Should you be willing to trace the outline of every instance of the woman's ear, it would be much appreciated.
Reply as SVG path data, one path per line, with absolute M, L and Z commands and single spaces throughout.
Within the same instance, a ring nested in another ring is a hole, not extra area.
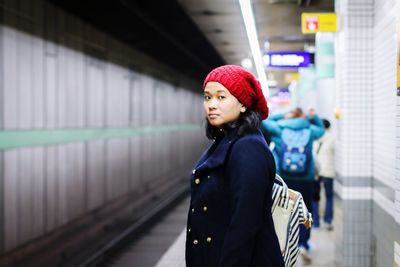
M 243 113 L 246 111 L 246 107 L 242 105 L 240 112 Z

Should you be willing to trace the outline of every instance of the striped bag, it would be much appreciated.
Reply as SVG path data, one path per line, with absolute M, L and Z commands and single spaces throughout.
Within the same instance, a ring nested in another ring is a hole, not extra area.
M 306 228 L 310 228 L 312 224 L 312 215 L 308 211 L 303 199 L 301 193 L 288 188 L 286 184 L 280 176 L 276 174 L 272 197 L 273 201 L 272 208 L 272 214 L 275 228 L 286 267 L 291 267 L 296 265 L 299 252 L 298 241 L 299 243 L 299 225 L 303 223 Z

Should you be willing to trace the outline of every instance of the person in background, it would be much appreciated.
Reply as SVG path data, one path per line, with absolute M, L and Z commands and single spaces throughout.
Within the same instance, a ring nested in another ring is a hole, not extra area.
M 284 114 L 274 114 L 262 122 L 265 131 L 269 133 L 274 147 L 273 152 L 277 168 L 277 172 L 287 183 L 288 187 L 301 193 L 307 207 L 311 210 L 314 193 L 315 168 L 313 156 L 313 142 L 319 138 L 324 134 L 324 127 L 322 122 L 316 114 L 314 109 L 310 108 L 307 117 L 303 112 L 301 108 L 297 108 Z M 299 245 L 300 253 L 305 263 L 310 263 L 311 259 L 309 253 L 310 246 L 308 242 L 310 237 L 310 230 L 301 225 L 300 230 Z
M 334 164 L 334 143 L 332 135 L 329 121 L 325 119 L 322 119 L 325 129 L 325 133 L 322 138 L 316 141 L 315 142 L 314 146 L 319 163 L 320 167 L 319 168 L 318 181 L 323 184 L 326 199 L 323 220 L 325 224 L 326 229 L 330 231 L 334 229 L 332 224 L 334 211 L 333 213 L 333 179 L 335 175 Z M 313 213 L 314 225 L 317 229 L 320 225 L 319 212 L 319 202 L 313 202 Z
M 185 258 L 187 267 L 229 267 L 233 266 L 248 267 L 283 267 L 284 263 L 274 225 L 271 212 L 272 202 L 272 190 L 276 172 L 274 159 L 260 130 L 261 120 L 268 117 L 268 107 L 259 82 L 252 74 L 239 66 L 233 65 L 225 65 L 212 70 L 206 77 L 203 85 L 204 95 L 204 109 L 206 116 L 206 136 L 214 142 L 202 155 L 193 172 L 190 180 L 191 186 L 191 197 L 187 223 L 186 244 Z

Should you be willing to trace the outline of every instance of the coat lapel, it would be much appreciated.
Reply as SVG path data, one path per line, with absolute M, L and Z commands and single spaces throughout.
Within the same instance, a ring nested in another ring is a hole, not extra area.
M 229 150 L 231 146 L 238 137 L 236 136 L 232 136 L 228 135 L 218 142 L 217 140 L 207 151 L 201 158 L 197 165 L 196 166 L 196 171 L 203 170 L 207 170 L 212 169 L 223 164 L 224 163 Z

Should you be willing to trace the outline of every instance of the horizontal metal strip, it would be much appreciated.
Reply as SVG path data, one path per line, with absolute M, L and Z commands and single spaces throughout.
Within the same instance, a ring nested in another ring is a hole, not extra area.
M 334 187 L 335 192 L 344 200 L 367 200 L 372 199 L 372 188 L 370 187 L 356 187 L 354 186 L 350 187 L 344 186 L 337 180 L 335 180 Z
M 126 128 L 86 128 L 64 129 L 52 129 L 30 130 L 10 130 L 0 131 L 0 150 L 25 147 L 38 146 L 53 144 L 59 144 L 75 142 L 82 142 L 92 140 L 114 138 L 136 136 L 147 134 L 157 134 L 169 132 L 194 130 L 198 130 L 202 127 L 198 124 L 181 124 L 177 125 L 166 125 L 150 126 Z
M 372 200 L 387 213 L 387 214 L 395 219 L 395 211 L 396 211 L 394 202 L 388 198 L 375 188 L 369 187 L 344 187 L 337 180 L 334 185 L 334 189 L 340 198 L 345 201 L 350 200 Z
M 387 185 L 389 184 L 386 180 L 384 184 L 383 181 L 378 179 L 375 177 L 374 176 L 373 182 L 373 186 L 374 190 L 376 190 L 381 194 L 383 195 L 391 201 L 394 202 L 395 200 L 395 183 L 396 185 L 395 179 L 391 179 L 391 186 Z
M 345 176 L 343 176 L 338 173 L 336 173 L 336 175 L 335 180 L 339 182 L 341 184 L 346 187 L 371 187 L 373 178 L 371 176 L 365 177 Z
M 346 176 L 342 176 L 337 173 L 336 176 L 335 181 L 341 184 L 345 188 L 351 188 L 349 187 L 359 188 L 363 187 L 368 188 L 373 188 L 378 191 L 390 200 L 394 202 L 395 196 L 395 183 L 394 179 L 387 181 L 378 177 L 362 177 Z
M 383 195 L 378 190 L 374 189 L 373 194 L 373 198 L 374 202 L 390 216 L 394 219 L 395 219 L 396 213 L 396 209 L 393 201 L 392 201 Z

